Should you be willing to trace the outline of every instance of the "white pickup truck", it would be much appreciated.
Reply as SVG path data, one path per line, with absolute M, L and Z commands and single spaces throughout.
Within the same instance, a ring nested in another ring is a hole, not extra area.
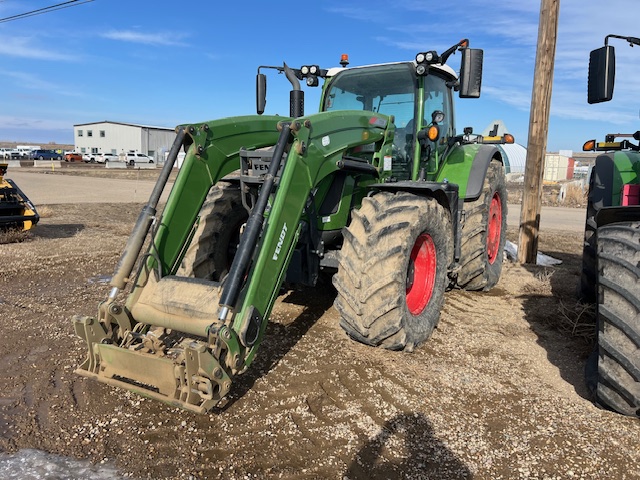
M 15 159 L 20 159 L 21 157 L 20 153 L 17 149 L 7 148 L 0 148 L 0 159 L 8 160 Z

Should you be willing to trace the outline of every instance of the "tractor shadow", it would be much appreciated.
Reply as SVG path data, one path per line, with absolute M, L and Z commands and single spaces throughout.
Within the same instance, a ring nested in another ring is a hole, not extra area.
M 428 419 L 423 414 L 406 412 L 399 414 L 387 421 L 376 436 L 370 439 L 359 449 L 341 478 L 350 480 L 369 479 L 421 478 L 473 479 L 473 475 L 470 469 L 441 441 L 437 438 Z M 402 452 L 401 460 L 397 453 L 399 444 Z
M 571 385 L 579 396 L 591 401 L 593 399 L 585 380 L 585 370 L 588 356 L 593 350 L 595 342 L 595 306 L 581 303 L 578 299 L 578 287 L 580 279 L 582 256 L 577 254 L 545 250 L 545 254 L 557 259 L 562 260 L 562 264 L 553 266 L 523 265 L 524 269 L 531 273 L 536 280 L 522 292 L 521 298 L 526 321 L 530 324 L 532 330 L 537 336 L 537 343 L 545 349 L 549 362 L 557 368 L 562 379 Z
M 302 312 L 295 318 L 286 324 L 269 321 L 257 356 L 245 374 L 235 377 L 234 385 L 228 396 L 225 404 L 215 409 L 221 412 L 226 410 L 253 388 L 256 381 L 260 378 L 267 375 L 325 313 L 332 305 L 336 294 L 331 284 L 319 284 L 315 287 L 306 287 L 296 290 L 290 290 L 281 294 L 280 301 L 284 304 L 292 304 L 303 308 Z M 272 315 L 278 310 L 277 304 Z

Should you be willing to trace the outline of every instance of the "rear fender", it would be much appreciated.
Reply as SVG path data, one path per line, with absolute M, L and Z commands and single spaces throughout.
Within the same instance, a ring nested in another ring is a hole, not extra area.
M 490 145 L 482 145 L 476 155 L 473 161 L 469 175 L 469 178 L 466 191 L 465 200 L 474 200 L 478 198 L 482 192 L 485 178 L 491 161 L 495 159 L 503 163 L 502 156 L 497 147 Z
M 459 197 L 465 200 L 475 200 L 480 196 L 488 168 L 491 161 L 495 159 L 503 163 L 502 155 L 495 145 L 469 144 L 455 146 L 447 156 L 442 168 L 437 177 L 438 181 L 443 182 L 456 183 L 459 187 Z
M 622 206 L 618 207 L 607 207 L 600 209 L 596 215 L 596 219 L 597 227 L 601 227 L 609 224 L 621 222 L 635 222 L 640 221 L 640 206 Z

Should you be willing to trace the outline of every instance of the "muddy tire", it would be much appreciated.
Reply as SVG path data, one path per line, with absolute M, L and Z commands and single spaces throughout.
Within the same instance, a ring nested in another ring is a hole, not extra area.
M 506 183 L 502 165 L 494 159 L 489 166 L 480 197 L 473 201 L 465 202 L 465 220 L 462 230 L 460 268 L 456 282 L 457 287 L 467 290 L 488 290 L 495 286 L 499 280 L 502 271 L 503 253 L 506 240 L 507 198 Z
M 334 304 L 341 317 L 340 325 L 351 338 L 366 344 L 396 350 L 411 350 L 429 337 L 438 322 L 448 280 L 448 269 L 453 255 L 452 226 L 449 212 L 432 198 L 426 198 L 403 192 L 395 194 L 383 192 L 363 200 L 361 208 L 353 211 L 351 224 L 343 231 L 344 243 L 339 258 L 339 269 L 332 281 L 338 292 Z
M 587 210 L 585 223 L 583 249 L 581 275 L 579 287 L 579 297 L 582 302 L 589 303 L 596 303 L 596 287 L 597 265 L 596 261 L 597 239 L 597 226 L 595 218 L 598 210 L 594 204 L 592 192 L 594 185 L 590 184 L 587 203 Z
M 598 229 L 598 306 L 597 310 L 598 324 L 598 380 L 596 390 L 597 402 L 624 415 L 640 416 L 640 222 L 621 222 L 604 226 Z
M 587 211 L 587 217 L 585 223 L 581 274 L 579 290 L 579 297 L 582 302 L 587 303 L 596 303 L 596 280 L 597 272 L 596 257 L 597 237 L 596 235 L 597 227 L 595 219 L 595 211 L 588 206 Z
M 177 274 L 181 276 L 187 276 L 219 281 L 227 274 L 239 243 L 240 231 L 243 224 L 248 220 L 248 213 L 242 204 L 240 189 L 237 185 L 225 182 L 218 182 L 210 191 L 201 209 L 199 216 L 199 224 L 189 247 L 183 259 Z

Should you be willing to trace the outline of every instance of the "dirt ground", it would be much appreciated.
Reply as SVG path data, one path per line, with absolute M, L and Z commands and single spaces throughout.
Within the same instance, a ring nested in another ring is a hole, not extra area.
M 438 328 L 430 339 L 412 353 L 383 351 L 352 342 L 340 329 L 331 286 L 284 293 L 278 300 L 257 359 L 247 373 L 237 378 L 227 403 L 209 415 L 196 415 L 80 377 L 72 372 L 85 359 L 86 349 L 72 331 L 72 314 L 94 315 L 110 288 L 107 284 L 142 204 L 75 204 L 42 206 L 43 218 L 27 242 L 0 245 L 0 451 L 9 452 L 30 448 L 115 465 L 124 477 L 162 479 L 195 478 L 464 479 L 640 479 L 640 422 L 595 407 L 584 384 L 583 369 L 590 350 L 593 312 L 576 302 L 582 236 L 566 232 L 541 233 L 540 250 L 564 262 L 556 267 L 505 265 L 499 285 L 489 293 L 448 292 Z M 517 231 L 510 227 L 508 239 L 517 242 Z

